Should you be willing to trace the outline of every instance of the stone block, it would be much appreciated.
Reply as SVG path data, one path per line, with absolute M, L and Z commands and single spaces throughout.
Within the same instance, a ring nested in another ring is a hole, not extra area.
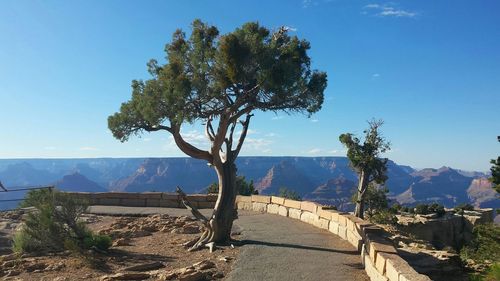
M 271 198 L 270 196 L 256 195 L 251 195 L 251 198 L 252 202 L 262 203 L 266 203 L 267 204 L 271 203 Z
M 250 202 L 237 202 L 237 208 L 241 210 L 245 210 L 249 211 L 253 210 L 252 205 L 252 203 Z
M 161 198 L 167 200 L 171 200 L 180 201 L 180 196 L 176 193 L 162 193 L 162 194 Z
M 338 236 L 343 239 L 346 240 L 347 240 L 347 230 L 346 226 L 343 226 L 339 224 L 338 231 Z
M 300 209 L 290 208 L 288 210 L 288 217 L 295 219 L 299 219 L 300 221 L 302 212 Z M 285 202 L 286 204 L 286 199 Z
M 247 196 L 237 195 L 236 198 L 236 203 L 243 202 L 252 202 L 252 198 L 251 196 Z
M 386 240 L 377 240 L 375 241 L 371 240 L 368 244 L 368 252 L 375 262 L 377 261 L 378 253 L 382 253 L 397 254 L 396 250 L 390 241 Z
M 160 207 L 173 208 L 179 208 L 181 204 L 178 200 L 161 199 L 160 202 Z
M 331 215 L 331 220 L 337 222 L 337 223 L 339 222 L 339 218 L 340 214 L 339 212 L 332 212 Z
M 332 219 L 332 214 L 331 210 L 324 210 L 320 208 L 322 207 L 318 207 L 317 213 L 320 217 L 325 219 L 330 220 Z
M 328 230 L 329 228 L 329 222 L 331 221 L 324 218 L 322 218 L 317 215 L 315 215 L 319 217 L 317 218 L 319 219 L 315 220 L 315 225 L 316 227 Z
M 268 204 L 267 207 L 267 212 L 271 214 L 278 214 L 280 205 L 276 204 Z
M 363 242 L 362 238 L 355 232 L 352 231 L 348 229 L 347 232 L 347 241 L 352 245 L 359 251 L 361 250 L 361 245 L 362 247 Z
M 375 260 L 375 266 L 377 270 L 380 273 L 386 276 L 387 278 L 386 271 L 386 264 L 387 260 L 391 258 L 391 256 L 397 256 L 397 254 L 392 254 L 380 252 L 377 252 L 377 256 Z
M 364 260 L 365 270 L 367 274 L 371 281 L 388 281 L 388 278 L 387 278 L 378 272 L 374 264 L 369 255 L 365 255 L 364 258 Z
M 315 221 L 319 219 L 319 217 L 317 215 L 307 211 L 302 211 L 302 213 L 300 217 L 300 220 L 304 222 L 309 224 L 313 224 L 314 226 Z
M 99 203 L 94 205 L 114 206 L 118 206 L 122 204 L 120 204 L 120 199 L 116 198 L 101 198 L 103 199 L 98 199 L 98 202 Z M 97 203 L 97 202 L 93 202 L 93 203 Z
M 162 193 L 160 192 L 142 192 L 144 193 L 140 193 L 141 198 L 150 199 L 161 199 L 162 197 Z
M 186 196 L 188 201 L 191 202 L 206 202 L 207 200 L 207 195 L 205 194 L 190 194 Z
M 216 202 L 218 198 L 218 194 L 207 194 L 206 197 L 206 201 L 209 202 L 214 202 L 215 205 L 215 201 Z
M 346 219 L 345 215 L 342 215 L 342 214 L 338 216 L 338 222 L 340 226 L 348 227 L 347 226 L 347 217 Z
M 301 203 L 300 201 L 291 200 L 289 199 L 285 199 L 284 202 L 284 206 L 287 207 L 291 208 L 300 209 Z
M 416 273 L 416 271 L 403 259 L 400 256 L 396 255 L 391 255 L 386 261 L 386 271 L 385 276 L 391 281 L 399 281 L 400 279 L 400 275 L 403 273 L 408 274 L 412 273 Z
M 285 198 L 273 196 L 271 198 L 271 203 L 272 203 L 280 205 L 284 205 Z
M 338 235 L 338 232 L 339 226 L 338 222 L 336 222 L 332 220 L 331 222 L 330 220 L 329 227 L 329 231 L 334 234 L 337 235 Z
M 302 201 L 300 207 L 301 210 L 311 212 L 311 213 L 316 214 L 317 210 L 317 204 L 312 202 L 306 201 Z
M 283 206 L 279 206 L 278 213 L 280 215 L 286 217 L 288 216 L 288 208 L 287 208 Z
M 263 213 L 267 212 L 267 205 L 269 204 L 257 202 L 252 202 L 252 210 L 256 212 L 260 212 Z
M 211 202 L 211 201 L 204 202 L 200 201 L 201 202 L 197 202 L 197 205 L 199 209 L 213 209 L 215 206 L 215 202 Z
M 145 201 L 146 207 L 160 207 L 160 200 L 162 199 L 156 198 L 146 198 Z
M 401 273 L 399 276 L 399 281 L 433 281 L 427 276 L 422 274 L 414 273 Z

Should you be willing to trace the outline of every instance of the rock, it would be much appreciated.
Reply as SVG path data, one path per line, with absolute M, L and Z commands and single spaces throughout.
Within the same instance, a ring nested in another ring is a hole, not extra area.
M 14 267 L 16 264 L 16 260 L 8 260 L 4 262 L 3 262 L 1 267 L 4 268 Z
M 132 245 L 129 243 L 131 242 L 129 238 L 119 238 L 113 242 L 112 247 L 123 246 L 128 246 Z
M 22 273 L 18 270 L 8 270 L 6 275 L 5 276 L 5 277 L 9 277 L 16 276 Z
M 223 256 L 221 257 L 219 257 L 220 262 L 221 261 L 228 262 L 233 259 L 231 257 Z
M 172 280 L 176 278 L 177 277 L 177 273 L 172 271 L 167 271 L 169 272 L 165 272 L 159 273 L 156 275 L 156 278 L 159 280 Z
M 209 260 L 205 260 L 197 263 L 193 264 L 193 267 L 197 270 L 203 270 L 212 268 L 216 267 L 215 263 Z
M 123 270 L 121 271 L 147 271 L 154 270 L 165 267 L 165 266 L 163 263 L 159 262 L 151 262 L 153 263 L 148 263 L 136 265 L 121 269 Z
M 187 224 L 182 227 L 182 233 L 187 234 L 191 234 L 200 233 L 200 229 L 199 229 L 198 225 L 195 225 Z
M 64 262 L 61 262 L 47 266 L 44 270 L 47 271 L 58 271 L 65 267 L 66 265 L 65 266 Z
M 36 264 L 31 264 L 24 267 L 24 269 L 28 272 L 43 271 L 46 267 L 47 269 L 47 264 L 45 263 L 34 263 Z
M 222 271 L 218 271 L 211 276 L 214 278 L 222 278 L 224 277 L 224 273 Z
M 190 273 L 181 274 L 177 277 L 179 281 L 196 281 L 205 280 L 206 274 L 206 273 L 199 271 L 188 272 Z
M 152 276 L 150 274 L 144 273 L 115 273 L 117 274 L 103 276 L 99 279 L 102 281 L 121 280 L 143 280 L 148 279 Z

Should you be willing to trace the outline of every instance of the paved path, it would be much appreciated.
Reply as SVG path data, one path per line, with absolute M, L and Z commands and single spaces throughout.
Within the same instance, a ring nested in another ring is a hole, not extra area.
M 365 281 L 369 280 L 361 264 L 359 255 L 350 244 L 326 231 L 296 220 L 275 215 L 255 213 L 239 210 L 239 219 L 235 221 L 235 227 L 241 231 L 240 239 L 243 243 L 239 257 L 227 279 L 229 281 L 280 280 L 292 281 L 297 280 L 348 280 Z M 91 211 L 97 213 L 122 214 L 142 214 L 165 213 L 176 215 L 189 215 L 189 211 L 182 209 L 148 208 L 139 208 L 94 206 Z M 210 214 L 212 210 L 202 210 L 206 214 Z

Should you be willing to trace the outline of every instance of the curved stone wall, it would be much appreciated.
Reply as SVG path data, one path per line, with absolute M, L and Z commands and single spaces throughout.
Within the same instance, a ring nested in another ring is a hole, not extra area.
M 272 196 L 254 195 L 250 196 L 237 196 L 236 203 L 238 209 L 247 210 L 284 216 L 304 222 L 329 231 L 352 244 L 359 252 L 367 274 L 372 281 L 430 281 L 429 277 L 418 273 L 404 260 L 399 256 L 391 241 L 385 238 L 384 230 L 379 227 L 350 214 L 328 209 L 314 202 L 298 201 Z M 175 193 L 150 192 L 140 193 L 109 192 L 101 193 L 91 193 L 80 192 L 71 194 L 88 201 L 92 205 L 120 206 L 139 207 L 159 207 L 182 208 L 180 197 Z M 187 196 L 191 203 L 198 208 L 213 208 L 217 199 L 217 194 L 191 194 Z
M 304 222 L 329 231 L 352 244 L 360 253 L 366 271 L 371 280 L 376 281 L 427 281 L 431 279 L 425 275 L 419 274 L 404 260 L 399 256 L 391 241 L 384 237 L 384 230 L 368 222 L 349 214 L 336 211 L 337 210 L 326 209 L 322 206 L 313 202 L 303 201 L 296 201 L 273 196 L 251 195 L 253 196 L 237 196 L 237 208 L 240 209 L 279 215 L 303 221 Z

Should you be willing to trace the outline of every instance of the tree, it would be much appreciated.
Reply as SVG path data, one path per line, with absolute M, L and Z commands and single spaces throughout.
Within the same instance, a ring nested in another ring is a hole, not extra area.
M 365 139 L 362 145 L 360 140 L 351 133 L 340 134 L 339 138 L 340 142 L 347 148 L 347 156 L 350 162 L 351 167 L 358 173 L 358 183 L 355 215 L 360 218 L 363 218 L 366 191 L 369 184 L 373 182 L 377 184 L 384 184 L 387 179 L 386 171 L 387 171 L 386 165 L 388 160 L 380 158 L 379 155 L 390 149 L 390 143 L 386 141 L 379 132 L 379 128 L 383 125 L 383 120 L 373 120 L 368 122 L 369 124 L 369 129 L 365 130 Z
M 151 60 L 147 65 L 152 78 L 145 81 L 133 80 L 132 85 L 132 98 L 121 105 L 120 111 L 108 118 L 108 126 L 114 137 L 123 142 L 128 140 L 131 135 L 139 135 L 145 132 L 163 131 L 170 133 L 179 149 L 190 157 L 204 160 L 215 169 L 218 176 L 219 190 L 217 202 L 209 222 L 210 230 L 197 245 L 201 245 L 213 242 L 225 242 L 229 240 L 232 224 L 235 217 L 235 199 L 237 194 L 235 161 L 241 150 L 247 134 L 253 111 L 263 111 L 311 114 L 320 110 L 324 99 L 323 93 L 327 84 L 326 73 L 311 69 L 311 60 L 307 53 L 310 48 L 309 42 L 289 35 L 285 26 L 273 32 L 254 22 L 247 23 L 227 34 L 220 36 L 217 27 L 195 20 L 192 24 L 192 31 L 189 39 L 180 29 L 174 32 L 171 43 L 167 44 L 165 49 L 167 62 L 160 66 L 156 60 Z M 211 147 L 207 150 L 203 150 L 187 142 L 181 134 L 182 123 L 202 122 Z M 241 126 L 241 133 L 238 138 L 234 133 L 237 126 Z
M 302 201 L 302 199 L 301 197 L 295 190 L 289 189 L 286 187 L 280 187 L 279 190 L 278 197 L 280 197 L 284 198 L 298 201 Z
M 239 196 L 240 195 L 248 196 L 254 194 L 258 194 L 258 190 L 255 190 L 253 180 L 250 180 L 250 182 L 247 182 L 245 176 L 237 176 L 236 179 L 236 184 Z M 208 194 L 213 193 L 218 193 L 219 191 L 218 185 L 215 181 L 207 187 L 207 192 Z
M 499 193 L 500 193 L 500 156 L 496 159 L 497 160 L 493 159 L 489 162 L 494 165 L 490 168 L 492 175 L 490 179 L 490 180 L 493 184 L 493 188 Z M 497 137 L 497 138 L 500 143 L 500 136 Z
M 388 189 L 386 188 L 380 188 L 371 184 L 367 188 L 365 195 L 365 200 L 366 210 L 369 216 L 373 216 L 376 212 L 388 209 L 388 201 L 387 197 Z

